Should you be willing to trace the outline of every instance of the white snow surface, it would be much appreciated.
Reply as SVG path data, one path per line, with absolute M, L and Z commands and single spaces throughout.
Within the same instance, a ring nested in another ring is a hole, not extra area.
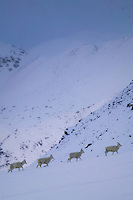
M 1 169 L 0 174 L 0 200 L 43 199 L 73 200 L 90 199 L 99 200 L 106 199 L 110 200 L 114 199 L 129 200 L 133 200 L 133 131 L 133 83 L 132 79 L 133 69 L 133 62 L 132 58 L 133 46 L 133 38 L 122 38 L 117 41 L 109 41 L 108 43 L 93 45 L 86 43 L 70 43 L 65 46 L 57 40 L 48 44 L 52 51 L 53 45 L 58 44 L 57 51 L 50 54 L 46 50 L 48 45 L 43 44 L 23 55 L 18 67 L 10 71 L 6 65 L 2 64 L 0 83 L 0 162 Z M 49 167 L 41 167 L 36 168 L 38 158 L 51 155 L 55 156 L 53 160 L 49 163 Z M 12 173 L 8 171 L 10 163 L 21 161 L 26 158 L 27 163 L 21 171 L 14 169 Z M 70 152 L 80 151 L 81 147 L 85 153 L 81 156 L 82 160 L 67 162 Z M 118 141 L 122 144 L 118 153 L 105 155 L 105 147 L 117 144 Z M 16 47 L 14 51 L 18 61 L 18 55 Z M 9 56 L 13 47 L 8 48 Z M 4 59 L 7 54 L 5 53 L 0 55 Z
M 121 151 L 119 154 L 113 156 L 111 155 L 106 157 L 104 156 L 96 158 L 92 158 L 88 157 L 85 160 L 84 155 L 81 161 L 74 161 L 70 163 L 57 163 L 51 162 L 48 167 L 35 168 L 35 164 L 29 167 L 27 167 L 22 171 L 15 170 L 11 173 L 4 172 L 0 172 L 0 178 L 1 182 L 0 191 L 0 200 L 28 200 L 45 199 L 52 200 L 50 199 L 59 200 L 75 200 L 88 199 L 99 200 L 106 199 L 110 200 L 114 199 L 115 200 L 119 199 L 124 200 L 132 200 L 133 196 L 133 188 L 132 190 L 133 182 L 133 153 L 131 152 L 121 154 Z
M 91 45 L 87 42 L 82 43 L 81 41 L 73 42 L 61 40 L 45 43 L 32 50 L 21 59 L 20 66 L 16 69 L 11 71 L 2 69 L 1 74 L 5 79 L 0 79 L 1 84 L 0 93 L 0 143 L 1 156 L 0 165 L 2 169 L 10 164 L 9 163 L 25 159 L 27 160 L 28 165 L 30 165 L 40 157 L 44 156 L 50 149 L 52 147 L 59 142 L 66 128 L 73 126 L 81 119 L 85 118 L 92 112 L 101 107 L 104 103 L 109 101 L 113 96 L 128 85 L 132 81 L 133 67 L 133 61 L 132 57 L 133 47 L 133 38 L 124 37 L 116 41 L 110 41 L 106 43 Z M 103 127 L 107 122 L 106 115 L 102 121 Z M 69 149 L 69 145 L 67 150 L 79 149 L 79 146 Z M 99 127 L 99 132 L 106 131 Z M 93 142 L 93 137 L 91 140 L 86 142 Z M 108 144 L 105 139 L 105 143 L 103 146 Z M 69 152 L 64 152 L 66 156 Z M 118 140 L 114 140 L 115 144 Z M 84 147 L 88 144 L 84 143 Z M 60 161 L 63 159 L 60 156 Z M 105 111 L 107 116 L 108 112 Z
M 15 74 L 19 69 L 20 63 L 21 63 L 23 58 L 26 58 L 27 54 L 23 49 L 15 47 L 16 46 L 6 43 L 0 41 L 0 90 L 5 87 L 9 78 Z
M 128 86 L 115 97 L 107 103 L 105 104 L 95 111 L 90 113 L 87 117 L 80 119 L 78 123 L 74 126 L 67 128 L 58 145 L 56 145 L 50 150 L 49 154 L 53 154 L 56 155 L 56 161 L 61 162 L 65 162 L 68 156 L 68 152 L 78 151 L 82 148 L 85 152 L 84 158 L 85 156 L 86 158 L 104 156 L 105 146 L 116 145 L 118 141 L 123 146 L 119 149 L 123 153 L 128 152 L 132 152 L 133 148 L 133 131 L 132 133 L 133 127 L 133 80 Z

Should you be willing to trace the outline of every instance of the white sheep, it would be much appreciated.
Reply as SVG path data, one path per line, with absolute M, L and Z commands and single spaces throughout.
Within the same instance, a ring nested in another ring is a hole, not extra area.
M 24 169 L 23 168 L 23 165 L 28 163 L 26 161 L 26 160 L 21 161 L 23 162 L 18 162 L 10 164 L 10 170 L 9 168 L 8 172 L 11 171 L 11 173 L 13 169 L 18 168 L 20 172 L 20 168 Z
M 76 158 L 76 161 L 79 159 L 77 158 L 81 159 L 81 155 L 85 152 L 81 149 L 81 151 L 79 152 L 73 152 L 69 154 L 68 162 L 69 160 L 70 162 L 72 158 Z
M 116 152 L 118 153 L 118 149 L 122 146 L 121 144 L 117 142 L 117 146 L 109 146 L 105 148 L 105 155 L 106 157 L 108 152 L 113 152 L 112 154 L 113 156 L 114 152 Z
M 48 163 L 53 159 L 55 158 L 51 155 L 49 156 L 51 157 L 47 157 L 38 159 L 38 164 L 36 168 L 39 166 L 41 167 L 42 164 L 46 164 L 47 167 L 48 165 Z

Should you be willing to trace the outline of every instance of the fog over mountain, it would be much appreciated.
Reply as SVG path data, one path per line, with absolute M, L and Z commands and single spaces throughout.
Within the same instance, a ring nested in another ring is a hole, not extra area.
M 128 35 L 129 36 L 133 34 L 133 4 L 132 0 L 104 0 L 100 1 L 96 0 L 55 0 L 22 0 L 24 1 L 18 0 L 0 0 L 0 40 L 8 43 L 13 44 L 26 50 L 31 48 L 45 41 L 63 38 L 68 37 L 74 38 L 87 39 L 91 44 L 95 42 L 102 41 L 106 41 L 112 39 L 117 39 L 122 36 Z

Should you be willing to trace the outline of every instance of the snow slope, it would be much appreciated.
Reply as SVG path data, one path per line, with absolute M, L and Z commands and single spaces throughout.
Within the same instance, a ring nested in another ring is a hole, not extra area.
M 69 43 L 67 46 L 63 45 L 63 41 L 56 41 L 45 44 L 30 51 L 29 55 L 23 58 L 20 69 L 5 80 L 6 82 L 0 90 L 1 101 L 0 104 L 0 127 L 1 133 L 0 137 L 1 145 L 1 155 L 2 157 L 0 166 L 5 166 L 12 162 L 26 158 L 29 165 L 39 157 L 43 156 L 53 145 L 57 144 L 64 133 L 65 129 L 77 123 L 80 119 L 85 117 L 90 113 L 101 106 L 117 92 L 123 89 L 132 79 L 133 67 L 132 69 L 133 62 L 132 58 L 133 46 L 133 38 L 128 38 L 124 37 L 117 41 L 111 41 L 107 43 L 96 45 L 90 45 L 87 43 L 82 43 L 78 41 L 75 47 L 75 43 Z M 57 51 L 52 51 L 53 47 L 55 50 L 55 44 L 57 47 Z M 48 45 L 49 43 L 49 51 L 47 51 Z
M 41 167 L 36 168 L 37 164 L 36 160 L 31 166 L 25 165 L 23 171 L 19 171 L 16 169 L 11 173 L 1 171 L 0 173 L 1 185 L 0 200 L 19 200 L 23 199 L 27 200 L 42 199 L 56 199 L 61 200 L 74 199 L 78 200 L 85 199 L 96 199 L 103 200 L 101 199 L 115 200 L 120 199 L 125 200 L 132 200 L 133 194 L 132 186 L 133 184 L 133 155 L 132 151 L 133 147 L 133 136 L 132 132 L 133 122 L 133 80 L 129 85 L 114 98 L 94 112 L 93 112 L 87 117 L 80 120 L 75 126 L 68 128 L 64 138 L 63 136 L 60 143 L 51 149 L 47 154 L 53 154 L 55 160 L 51 161 L 48 167 Z M 115 144 L 118 140 L 122 145 L 118 154 L 116 153 L 112 156 L 110 152 L 106 157 L 104 154 L 104 150 L 105 146 Z M 67 162 L 68 157 L 70 152 L 82 148 L 83 148 L 85 153 L 82 155 L 82 159 L 76 162 L 73 158 L 72 162 Z
M 7 80 L 12 76 L 19 70 L 22 60 L 22 59 L 26 58 L 27 54 L 23 49 L 15 47 L 16 46 L 12 45 L 6 43 L 0 42 L 0 89 L 1 89 L 7 84 Z
M 67 128 L 58 145 L 51 149 L 52 150 L 48 153 L 56 155 L 56 161 L 61 162 L 65 162 L 68 157 L 68 153 L 71 152 L 80 151 L 81 147 L 85 152 L 84 158 L 85 156 L 86 158 L 104 156 L 105 146 L 116 145 L 118 141 L 122 146 L 119 151 L 122 153 L 129 152 L 133 150 L 133 80 L 128 86 L 115 97 L 107 103 L 100 107 L 100 108 L 93 112 L 85 118 L 79 120 L 79 122 L 74 126 Z
M 133 182 L 133 153 L 131 152 L 112 156 L 104 156 L 97 158 L 90 158 L 89 156 L 85 159 L 84 155 L 81 161 L 68 163 L 61 163 L 59 164 L 54 161 L 49 164 L 49 167 L 35 168 L 35 165 L 31 167 L 27 167 L 22 171 L 15 170 L 11 173 L 4 172 L 0 172 L 0 178 L 1 182 L 0 191 L 0 200 L 32 200 L 41 199 L 70 200 L 74 200 L 89 199 L 98 200 L 106 199 L 110 200 L 114 199 L 115 200 L 119 199 L 124 200 L 132 200 L 133 196 L 133 192 L 132 188 Z

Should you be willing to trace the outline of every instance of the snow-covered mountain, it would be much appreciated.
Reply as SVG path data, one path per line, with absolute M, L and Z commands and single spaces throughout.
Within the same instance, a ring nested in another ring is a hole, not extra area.
M 0 40 L 14 44 L 14 46 L 0 41 L 0 200 L 35 200 L 39 199 L 58 200 L 84 200 L 88 199 L 97 200 L 119 200 L 133 200 L 133 194 L 133 92 L 133 0 L 88 0 L 80 1 L 74 0 L 70 1 L 52 0 L 47 1 L 25 0 L 21 1 L 15 0 L 0 0 Z M 36 167 L 38 163 L 37 159 L 46 156 L 50 156 L 52 154 L 54 158 L 50 163 L 48 167 Z M 27 161 L 23 170 L 14 169 L 12 173 L 8 171 L 11 163 L 25 160 Z M 117 141 L 122 145 L 117 153 L 109 153 L 105 157 L 105 146 L 117 145 Z M 82 147 L 84 151 L 80 161 L 73 158 L 71 162 L 67 162 L 70 153 L 80 151 Z
M 12 45 L 6 43 L 0 42 L 0 90 L 6 83 L 7 85 L 7 81 L 9 78 L 11 76 L 19 70 L 21 65 L 22 59 L 27 56 L 27 53 L 23 49 L 15 47 L 16 46 Z
M 60 143 L 51 149 L 48 154 L 53 154 L 55 159 L 49 163 L 49 167 L 36 168 L 37 164 L 37 161 L 19 172 L 16 168 L 12 173 L 0 172 L 1 188 L 0 199 L 11 200 L 34 199 L 41 199 L 45 198 L 50 199 L 61 200 L 74 199 L 78 200 L 91 198 L 92 199 L 105 199 L 112 200 L 123 199 L 132 200 L 133 194 L 132 186 L 133 184 L 133 151 L 132 153 L 133 145 L 133 136 L 132 132 L 133 124 L 133 80 L 127 87 L 114 98 L 99 109 L 92 113 L 87 117 L 79 120 L 79 122 L 74 126 L 65 130 L 65 135 L 61 138 Z M 105 146 L 112 144 L 114 145 L 118 140 L 123 146 L 119 149 L 119 154 L 115 153 L 113 157 L 109 152 L 107 157 L 104 154 L 104 150 Z M 82 156 L 82 160 L 78 161 L 72 160 L 69 164 L 67 161 L 70 151 L 78 150 L 83 147 L 85 153 Z
M 64 134 L 59 142 L 59 144 L 54 146 L 49 153 L 55 155 L 57 161 L 66 161 L 68 157 L 68 153 L 73 151 L 80 150 L 81 148 L 85 150 L 84 158 L 97 157 L 105 155 L 105 147 L 116 144 L 116 146 L 118 141 L 122 146 L 119 151 L 122 153 L 129 152 L 133 150 L 133 80 L 128 86 L 115 97 L 95 111 L 90 113 L 86 118 L 80 119 L 78 123 L 74 126 L 70 127 L 65 130 Z
M 132 80 L 133 66 L 132 56 L 133 48 L 133 38 L 126 38 L 126 37 L 119 40 L 101 44 L 90 45 L 88 43 L 64 41 L 67 45 L 63 45 L 63 40 L 54 41 L 49 43 L 45 43 L 32 50 L 22 58 L 19 69 L 11 71 L 7 70 L 9 76 L 5 76 L 4 72 L 1 70 L 1 77 L 4 76 L 4 82 L 0 79 L 1 86 L 0 91 L 1 100 L 0 105 L 0 122 L 1 160 L 1 166 L 5 166 L 12 162 L 26 158 L 28 165 L 29 165 L 39 157 L 43 156 L 53 146 L 59 142 L 66 128 L 77 124 L 79 120 L 85 118 L 92 112 L 99 108 L 112 97 L 116 93 L 123 89 Z M 94 141 L 91 135 L 91 140 L 84 142 L 84 146 Z M 105 130 L 99 128 L 97 133 L 102 134 Z

